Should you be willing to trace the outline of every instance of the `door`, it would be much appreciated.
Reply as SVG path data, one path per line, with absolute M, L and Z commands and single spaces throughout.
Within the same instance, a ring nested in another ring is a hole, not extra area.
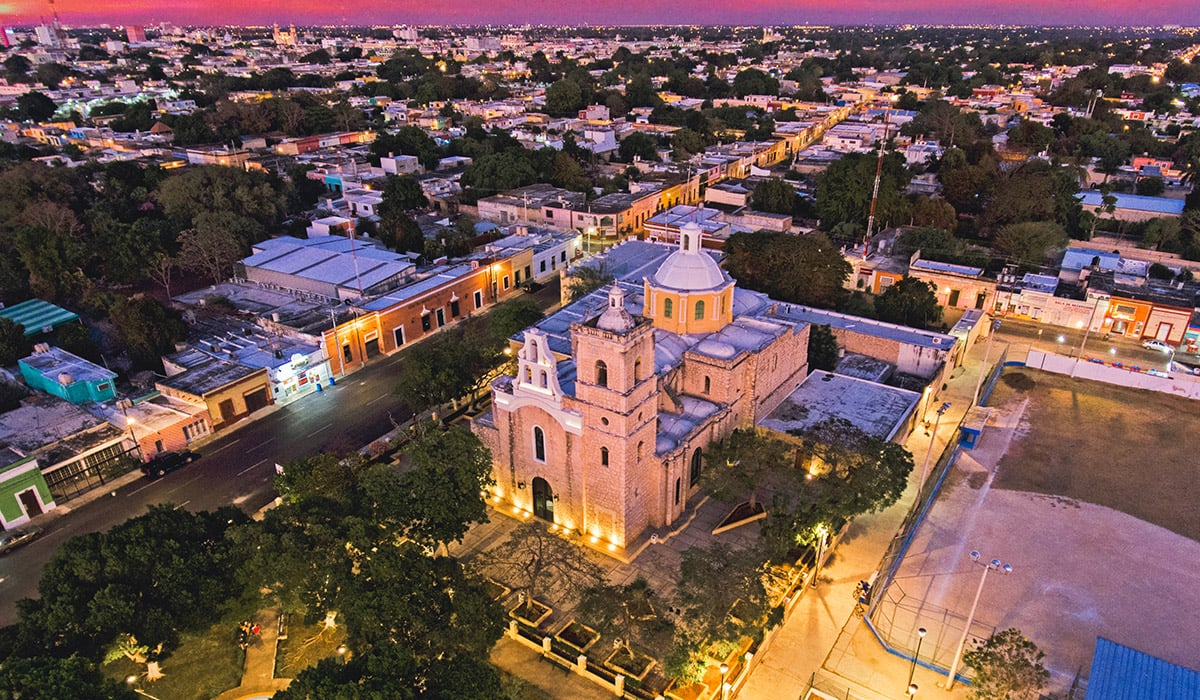
M 1161 341 L 1168 342 L 1173 325 L 1165 323 L 1160 323 L 1157 330 L 1156 339 Z
M 234 405 L 232 399 L 226 399 L 219 402 L 219 412 L 222 421 L 229 423 L 235 421 L 237 417 L 234 409 Z
M 984 309 L 986 303 L 987 297 L 987 292 L 978 292 L 977 297 L 975 308 L 980 310 Z
M 950 292 L 948 301 L 947 306 L 952 307 L 957 307 L 959 300 L 960 294 L 960 290 L 954 289 Z
M 539 518 L 550 522 L 554 522 L 554 495 L 547 481 L 539 477 L 533 479 L 532 487 L 534 504 L 533 509 L 534 515 Z
M 42 507 L 33 488 L 20 493 L 18 497 L 24 507 L 27 515 L 31 518 L 36 516 L 42 514 Z
M 364 355 L 368 360 L 376 357 L 380 355 L 379 339 L 377 335 L 364 339 Z
M 252 413 L 262 408 L 266 407 L 269 403 L 268 396 L 266 388 L 263 388 L 247 394 L 244 397 L 248 413 Z

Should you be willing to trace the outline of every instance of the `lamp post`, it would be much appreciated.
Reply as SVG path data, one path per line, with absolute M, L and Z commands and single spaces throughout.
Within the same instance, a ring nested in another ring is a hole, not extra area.
M 992 324 L 985 350 L 985 354 L 973 396 L 972 407 L 978 403 L 982 383 L 987 371 L 987 363 L 990 356 L 990 350 L 995 335 L 1001 324 L 1000 320 L 996 319 Z
M 907 689 L 907 695 L 911 697 L 915 697 L 919 689 L 918 685 L 914 683 L 910 683 Z
M 126 677 L 125 681 L 136 694 L 149 698 L 152 700 L 158 700 L 160 699 L 142 690 L 136 685 L 138 678 L 136 675 L 130 675 Z
M 994 559 L 984 562 L 980 562 L 980 553 L 973 550 L 970 554 L 971 561 L 982 566 L 983 570 L 977 590 L 965 624 L 962 636 L 957 646 L 947 677 L 946 690 L 951 690 L 954 684 L 956 673 L 982 592 L 989 572 L 993 570 L 997 570 L 1005 574 L 1011 573 L 1013 569 L 1011 565 L 1001 563 L 1000 559 Z
M 814 588 L 817 586 L 817 581 L 825 549 L 827 543 L 828 527 L 823 523 L 817 525 L 815 529 L 818 536 L 818 541 L 817 556 L 814 565 L 814 571 L 810 585 Z
M 927 634 L 927 630 L 922 627 L 917 630 L 918 636 L 918 640 L 915 652 L 910 667 L 910 671 L 908 679 L 910 694 L 916 694 L 911 689 L 916 686 L 912 683 L 915 672 L 915 668 L 923 640 Z
M 721 700 L 728 700 L 728 685 L 726 681 L 726 678 L 729 671 L 729 667 L 726 663 L 722 663 L 719 667 L 721 678 L 720 694 Z
M 1100 299 L 1097 299 L 1095 302 L 1077 352 L 1070 376 L 1074 378 L 1080 362 L 1083 356 L 1084 349 L 1094 322 L 1095 316 L 1100 304 Z
M 930 445 L 923 463 L 922 475 L 919 488 L 923 487 L 928 474 L 928 471 L 932 455 L 935 449 L 936 437 L 941 418 L 952 405 L 952 402 L 945 402 L 937 409 L 935 421 L 931 434 Z

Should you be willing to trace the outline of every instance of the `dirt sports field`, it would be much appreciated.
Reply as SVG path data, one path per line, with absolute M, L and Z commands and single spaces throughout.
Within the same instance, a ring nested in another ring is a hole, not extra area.
M 920 655 L 948 667 L 984 568 L 970 560 L 970 550 L 979 550 L 984 561 L 996 558 L 1013 566 L 1013 574 L 989 573 L 972 630 L 973 636 L 986 637 L 993 629 L 1019 628 L 1045 652 L 1054 687 L 1065 688 L 1077 674 L 1088 675 L 1096 636 L 1103 636 L 1178 664 L 1200 669 L 1200 405 L 1182 398 L 1078 380 L 1032 370 L 1005 370 L 987 405 L 994 409 L 977 449 L 963 452 L 880 605 L 881 631 L 898 647 L 911 649 L 919 625 L 929 630 Z

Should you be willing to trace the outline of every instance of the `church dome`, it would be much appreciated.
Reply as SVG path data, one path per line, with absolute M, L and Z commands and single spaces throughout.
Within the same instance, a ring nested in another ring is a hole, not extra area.
M 655 286 L 680 291 L 692 291 L 711 290 L 724 286 L 729 280 L 713 258 L 701 248 L 702 233 L 700 227 L 692 221 L 682 227 L 680 235 L 682 245 L 665 260 L 654 275 L 653 280 Z

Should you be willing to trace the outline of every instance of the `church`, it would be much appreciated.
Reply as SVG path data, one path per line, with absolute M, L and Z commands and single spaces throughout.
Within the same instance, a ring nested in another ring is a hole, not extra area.
M 773 410 L 806 378 L 809 324 L 777 314 L 779 304 L 759 293 L 740 289 L 702 245 L 702 230 L 691 224 L 683 227 L 677 247 L 633 241 L 640 267 L 525 330 L 519 337 L 516 376 L 503 376 L 492 383 L 492 409 L 476 418 L 471 427 L 493 454 L 494 506 L 551 522 L 564 530 L 581 532 L 594 544 L 625 550 L 677 523 L 698 491 L 705 448 L 739 428 L 751 428 Z

